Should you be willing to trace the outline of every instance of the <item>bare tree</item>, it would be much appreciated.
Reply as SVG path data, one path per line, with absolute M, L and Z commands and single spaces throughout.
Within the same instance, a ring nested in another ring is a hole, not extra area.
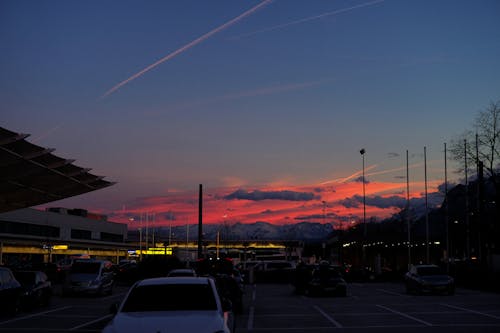
M 499 184 L 500 142 L 500 101 L 495 102 L 491 102 L 487 108 L 478 112 L 473 123 L 474 130 L 468 130 L 451 142 L 450 151 L 453 159 L 460 163 L 459 166 L 460 172 L 464 171 L 466 159 L 469 171 L 475 168 L 480 160 L 484 165 L 487 176 L 491 178 L 495 184 Z

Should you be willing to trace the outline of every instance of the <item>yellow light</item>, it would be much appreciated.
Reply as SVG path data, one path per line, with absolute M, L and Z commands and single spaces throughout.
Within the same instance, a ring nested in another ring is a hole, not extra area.
M 55 250 L 66 250 L 68 249 L 68 245 L 53 245 L 52 249 Z

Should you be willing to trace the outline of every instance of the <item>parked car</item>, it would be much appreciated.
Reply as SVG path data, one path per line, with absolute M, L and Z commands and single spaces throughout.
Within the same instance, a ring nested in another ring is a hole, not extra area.
M 122 262 L 118 265 L 114 265 L 115 280 L 119 283 L 131 285 L 132 284 L 139 280 L 139 268 L 138 264 L 134 261 L 128 261 L 126 262 Z
M 6 267 L 0 267 L 0 313 L 8 313 L 6 314 L 14 315 L 18 313 L 21 307 L 21 297 L 22 289 L 21 285 L 17 280 L 10 269 Z
M 419 294 L 424 293 L 444 293 L 452 295 L 455 291 L 455 283 L 453 278 L 445 273 L 441 268 L 436 265 L 413 265 L 405 275 L 405 282 L 406 292 L 410 293 L 414 292 Z
M 262 261 L 255 265 L 251 270 L 253 270 L 254 277 L 256 282 L 279 283 L 289 283 L 293 281 L 293 276 L 295 272 L 296 266 L 295 262 L 282 260 L 273 260 L 271 261 Z
M 78 260 L 74 262 L 70 269 L 65 283 L 63 287 L 63 295 L 74 294 L 96 294 L 94 295 L 112 294 L 114 282 L 114 273 L 112 269 L 112 263 L 105 260 L 99 260 L 87 259 L 85 260 Z
M 232 275 L 224 274 L 217 274 L 215 277 L 216 286 L 220 296 L 232 302 L 232 307 L 235 313 L 243 313 L 243 295 L 244 291 L 240 286 L 238 282 Z
M 172 269 L 167 275 L 167 277 L 196 277 L 197 275 L 194 269 L 186 268 L 182 269 Z
M 326 265 L 322 264 L 315 267 L 312 272 L 311 278 L 307 284 L 305 288 L 305 293 L 312 296 L 324 296 L 328 295 L 347 296 L 347 283 L 343 278 L 341 274 L 341 270 L 339 266 Z
M 25 309 L 31 309 L 38 306 L 49 305 L 52 294 L 52 286 L 46 274 L 41 271 L 18 271 L 13 274 L 20 283 L 22 287 L 21 305 Z
M 104 328 L 103 333 L 154 332 L 185 333 L 212 333 L 216 332 L 225 333 L 230 333 L 233 326 L 234 321 L 230 312 L 230 303 L 220 299 L 213 279 L 206 277 L 165 277 L 146 279 L 136 282 L 130 289 L 121 304 L 112 308 L 115 318 Z

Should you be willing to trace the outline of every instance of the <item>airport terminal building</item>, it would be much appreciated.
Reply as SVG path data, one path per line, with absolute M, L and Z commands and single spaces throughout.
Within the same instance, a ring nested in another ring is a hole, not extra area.
M 19 260 L 20 256 L 29 257 L 29 260 L 49 262 L 69 255 L 86 254 L 97 257 L 117 258 L 127 256 L 127 247 L 126 243 L 127 233 L 127 224 L 109 222 L 104 215 L 90 214 L 85 210 L 79 209 L 50 208 L 45 211 L 28 208 L 0 213 L 0 261 L 7 265 L 10 260 Z

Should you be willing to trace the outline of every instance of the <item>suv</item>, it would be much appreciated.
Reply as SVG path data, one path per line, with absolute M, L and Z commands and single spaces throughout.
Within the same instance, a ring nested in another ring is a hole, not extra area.
M 22 289 L 21 284 L 17 281 L 12 272 L 9 268 L 4 267 L 0 267 L 0 312 L 7 312 L 12 315 L 18 314 L 21 304 L 21 297 Z
M 114 282 L 114 273 L 112 269 L 112 264 L 110 261 L 102 260 L 87 260 L 76 260 L 70 268 L 66 281 L 63 288 L 63 294 L 73 294 L 77 293 L 82 294 L 96 294 L 94 295 L 112 294 Z

